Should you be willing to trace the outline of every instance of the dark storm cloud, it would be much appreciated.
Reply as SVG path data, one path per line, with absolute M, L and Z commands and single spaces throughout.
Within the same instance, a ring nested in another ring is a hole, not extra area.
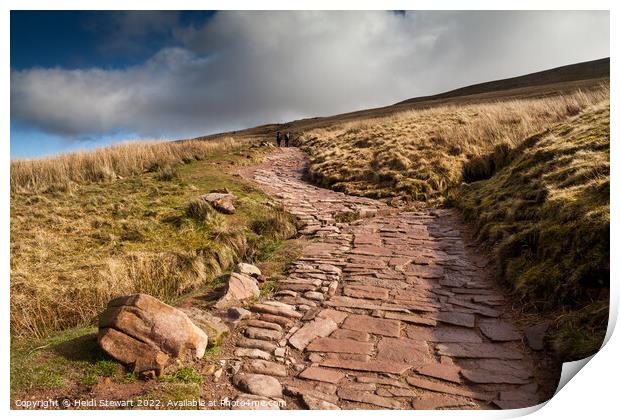
M 175 19 L 152 16 L 138 24 L 134 34 L 108 40 L 111 46 L 122 45 L 124 39 L 143 40 L 145 35 L 164 28 L 174 34 L 176 47 L 165 47 L 142 64 L 119 70 L 89 69 L 85 70 L 33 69 L 12 72 L 11 89 L 12 118 L 46 131 L 71 136 L 127 131 L 149 136 L 183 137 L 308 116 L 325 115 L 392 103 L 415 96 L 435 93 L 472 83 L 516 75 L 609 55 L 609 14 L 604 12 L 325 12 L 219 12 L 202 26 L 183 26 Z

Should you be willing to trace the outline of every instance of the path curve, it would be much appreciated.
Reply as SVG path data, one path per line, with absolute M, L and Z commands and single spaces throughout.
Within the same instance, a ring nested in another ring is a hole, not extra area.
M 253 318 L 242 325 L 242 335 L 235 341 L 235 356 L 243 361 L 232 381 L 240 392 L 236 399 L 241 402 L 286 400 L 288 408 L 333 409 L 377 408 L 398 409 L 477 408 L 518 408 L 539 404 L 538 388 L 534 380 L 534 363 L 522 341 L 523 334 L 504 317 L 504 300 L 483 257 L 472 253 L 464 243 L 451 210 L 425 210 L 417 212 L 399 212 L 376 200 L 351 196 L 310 185 L 302 179 L 307 158 L 298 148 L 286 148 L 268 156 L 265 164 L 241 170 L 240 175 L 255 181 L 300 220 L 303 234 L 312 239 L 300 259 L 292 264 L 273 299 L 252 305 Z M 337 223 L 338 214 L 355 212 L 363 218 L 350 223 Z

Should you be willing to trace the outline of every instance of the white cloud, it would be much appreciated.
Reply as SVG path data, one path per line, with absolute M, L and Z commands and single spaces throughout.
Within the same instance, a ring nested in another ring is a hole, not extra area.
M 172 27 L 180 47 L 163 49 L 143 64 L 120 70 L 89 69 L 85 70 L 39 69 L 12 71 L 11 90 L 12 119 L 46 131 L 71 136 L 89 135 L 123 131 L 150 136 L 184 137 L 309 116 L 326 115 L 388 104 L 416 96 L 436 93 L 472 83 L 517 75 L 571 63 L 609 56 L 609 14 L 605 12 L 409 12 L 405 15 L 388 12 L 219 12 L 201 28 Z

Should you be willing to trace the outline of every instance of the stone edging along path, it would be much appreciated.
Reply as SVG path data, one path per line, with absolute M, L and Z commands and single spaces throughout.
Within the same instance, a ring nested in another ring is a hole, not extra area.
M 277 408 L 277 401 L 297 401 L 300 407 L 315 409 L 383 408 L 388 409 L 486 408 L 519 408 L 539 404 L 538 387 L 534 380 L 534 362 L 522 342 L 522 333 L 503 317 L 504 300 L 483 257 L 472 254 L 465 245 L 450 210 L 425 210 L 417 212 L 399 212 L 376 200 L 355 197 L 310 185 L 302 179 L 307 157 L 297 148 L 287 148 L 269 156 L 266 164 L 241 170 L 242 176 L 252 179 L 281 203 L 301 221 L 303 234 L 314 240 L 303 251 L 303 256 L 292 264 L 273 299 L 259 302 L 250 307 L 254 317 L 242 325 L 242 334 L 236 338 L 234 356 L 242 361 L 241 368 L 231 379 L 238 391 L 237 403 L 254 404 L 254 408 Z M 364 217 L 351 223 L 337 223 L 333 216 L 342 212 L 356 212 Z

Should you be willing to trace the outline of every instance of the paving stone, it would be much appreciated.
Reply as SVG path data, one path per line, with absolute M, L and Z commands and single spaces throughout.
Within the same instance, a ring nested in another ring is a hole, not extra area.
M 381 388 L 376 391 L 378 395 L 386 397 L 416 397 L 417 393 L 409 389 L 400 388 L 396 387 L 392 387 L 388 388 Z
M 336 323 L 339 324 L 350 314 L 332 309 L 323 309 L 322 311 L 318 313 L 317 317 L 320 318 L 325 318 L 330 319 Z
M 481 320 L 478 324 L 480 331 L 488 338 L 493 341 L 507 341 L 520 340 L 522 336 L 520 332 L 512 325 L 506 322 L 497 320 Z
M 339 353 L 364 354 L 371 354 L 373 350 L 373 344 L 350 339 L 341 339 L 329 337 L 322 338 L 315 338 L 307 347 L 308 351 Z
M 335 370 L 316 367 L 308 367 L 299 374 L 300 379 L 301 378 L 324 382 L 327 382 L 336 384 L 345 377 L 344 373 Z
M 369 334 L 365 332 L 343 329 L 337 329 L 329 336 L 332 338 L 336 338 L 349 339 L 359 341 L 368 342 L 370 338 Z
M 356 298 L 383 299 L 387 299 L 389 295 L 389 290 L 388 289 L 371 286 L 355 285 L 351 285 L 349 286 L 345 286 L 343 290 L 344 294 Z
M 432 395 L 427 395 L 414 399 L 412 403 L 412 407 L 416 410 L 434 410 L 444 408 L 454 408 L 471 406 L 475 405 L 470 401 L 455 399 L 457 398 L 441 395 L 434 394 Z
M 441 312 L 436 315 L 436 319 L 441 322 L 448 324 L 472 328 L 475 326 L 475 316 L 471 314 L 464 313 L 458 312 Z
M 286 384 L 284 387 L 284 394 L 294 397 L 302 397 L 306 395 L 316 398 L 321 400 L 330 402 L 334 404 L 338 402 L 338 398 L 335 393 L 329 394 L 313 389 L 307 387 L 294 385 Z
M 422 375 L 457 383 L 461 383 L 462 381 L 459 373 L 461 370 L 459 366 L 453 365 L 437 363 L 429 363 L 415 368 L 416 372 Z
M 496 395 L 493 393 L 472 391 L 464 388 L 451 385 L 448 385 L 410 376 L 411 377 L 407 377 L 407 382 L 412 386 L 419 388 L 442 393 L 462 396 L 479 400 L 488 401 L 492 400 Z
M 390 319 L 394 319 L 401 320 L 408 323 L 423 325 L 434 326 L 437 324 L 437 320 L 421 317 L 416 315 L 400 314 L 402 313 L 385 312 L 384 317 Z
M 318 364 L 327 367 L 332 367 L 353 370 L 384 373 L 402 374 L 413 366 L 410 364 L 405 364 L 392 361 L 377 360 L 367 361 L 344 360 L 332 359 L 327 359 L 327 358 Z
M 277 341 L 282 337 L 282 333 L 271 329 L 257 328 L 253 327 L 246 328 L 244 333 L 248 338 L 253 339 L 272 340 Z
M 268 397 L 282 397 L 282 386 L 278 380 L 270 376 L 258 374 L 236 374 L 233 378 L 233 384 L 238 388 L 250 394 Z
M 367 383 L 371 383 L 385 385 L 389 385 L 393 387 L 406 387 L 408 386 L 404 383 L 394 379 L 376 377 L 360 376 L 355 378 L 358 382 Z
M 302 394 L 302 400 L 308 409 L 313 410 L 341 410 L 337 405 L 332 403 L 312 396 L 307 394 Z
M 288 307 L 282 307 L 264 304 L 256 304 L 252 305 L 250 309 L 254 312 L 257 312 L 270 314 L 284 317 L 297 319 L 302 317 L 302 314 Z
M 264 360 L 252 360 L 245 364 L 245 370 L 250 373 L 254 373 L 267 375 L 274 376 L 279 376 L 283 377 L 287 376 L 287 372 L 285 366 L 281 364 Z
M 268 329 L 280 332 L 282 331 L 282 327 L 278 324 L 265 321 L 256 319 L 252 319 L 247 322 L 246 325 L 251 327 L 255 327 L 259 328 Z
M 244 338 L 240 338 L 236 343 L 238 347 L 252 348 L 259 349 L 268 352 L 272 352 L 276 349 L 276 345 L 274 343 L 262 340 L 250 339 Z
M 359 402 L 375 405 L 386 408 L 395 409 L 401 408 L 401 404 L 399 401 L 392 399 L 383 397 L 373 394 L 366 392 L 361 392 L 356 390 L 338 389 L 338 396 L 342 399 L 350 401 Z
M 400 337 L 400 322 L 397 320 L 390 320 L 361 315 L 349 315 L 343 324 L 343 328 L 375 334 L 394 337 Z
M 306 324 L 301 328 L 292 336 L 288 339 L 291 345 L 299 350 L 303 350 L 311 341 L 318 337 L 325 337 L 332 333 L 337 328 L 337 324 L 332 320 L 324 318 L 318 318 Z
M 284 328 L 290 328 L 294 323 L 295 322 L 288 318 L 275 315 L 262 313 L 260 316 L 260 319 L 267 322 L 275 323 L 283 327 Z
M 472 329 L 459 327 L 449 327 L 446 326 L 442 327 L 438 327 L 434 332 L 435 337 L 431 341 L 443 343 L 482 343 L 482 339 L 478 333 Z
M 440 344 L 436 346 L 439 355 L 442 355 L 460 358 L 498 359 L 522 359 L 524 354 L 514 349 L 506 347 L 500 344 L 484 343 L 477 344 L 475 343 L 447 343 L 445 344 Z
M 245 357 L 249 358 L 258 359 L 268 360 L 271 358 L 270 354 L 262 350 L 251 348 L 247 348 L 239 347 L 235 349 L 234 354 L 237 357 Z
M 424 362 L 431 358 L 426 342 L 406 339 L 386 338 L 382 338 L 378 345 L 377 360 L 389 360 L 409 364 Z

